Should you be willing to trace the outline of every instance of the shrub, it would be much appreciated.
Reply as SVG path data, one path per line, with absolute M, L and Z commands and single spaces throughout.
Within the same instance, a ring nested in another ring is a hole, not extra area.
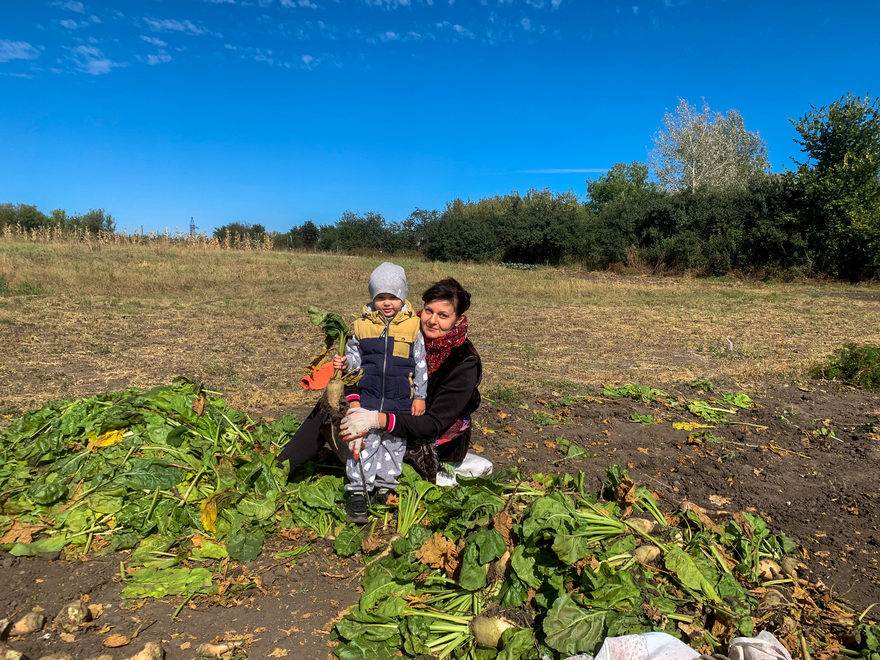
M 872 391 L 880 391 L 880 347 L 866 345 L 862 346 L 848 344 L 838 350 L 824 363 L 813 368 L 809 373 L 810 377 L 838 380 Z

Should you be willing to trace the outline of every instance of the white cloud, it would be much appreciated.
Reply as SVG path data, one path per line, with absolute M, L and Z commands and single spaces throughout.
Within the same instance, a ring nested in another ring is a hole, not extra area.
M 383 42 L 400 41 L 400 35 L 392 31 L 387 31 L 379 35 L 379 40 Z
M 141 35 L 140 38 L 144 41 L 158 47 L 166 47 L 167 43 L 164 41 L 155 37 L 145 35 Z
M 301 7 L 310 8 L 314 9 L 319 7 L 317 4 L 311 0 L 280 0 L 281 5 L 286 8 L 292 8 Z
M 0 62 L 4 62 L 19 59 L 27 60 L 34 59 L 40 55 L 40 51 L 29 43 L 21 41 L 13 41 L 0 39 Z
M 313 61 L 314 63 L 315 59 L 313 56 L 306 54 L 301 57 L 301 61 L 304 65 L 309 66 Z
M 519 170 L 515 173 L 522 174 L 559 174 L 582 173 L 603 173 L 609 171 L 610 168 L 550 168 L 546 169 L 541 169 Z
M 207 2 L 213 4 L 235 4 L 235 0 L 204 0 Z
M 520 23 L 522 28 L 526 31 L 531 31 L 532 27 L 530 19 L 526 17 L 525 17 L 521 19 Z
M 85 13 L 85 8 L 83 3 L 75 0 L 71 0 L 67 2 L 60 3 L 60 6 L 70 11 L 77 13 Z
M 474 35 L 471 31 L 459 24 L 453 24 L 448 21 L 443 21 L 435 24 L 435 27 L 441 30 L 450 30 L 460 37 L 469 38 L 474 38 Z
M 74 20 L 68 19 L 60 20 L 60 24 L 64 27 L 68 29 L 77 29 L 80 25 Z
M 91 75 L 101 75 L 109 73 L 114 68 L 124 66 L 124 64 L 115 62 L 105 57 L 99 49 L 93 46 L 88 46 L 82 45 L 72 50 L 73 54 L 73 58 L 80 70 Z
M 172 58 L 166 53 L 160 53 L 158 54 L 150 54 L 147 58 L 147 62 L 149 65 L 153 65 L 170 62 Z
M 156 19 L 145 17 L 143 20 L 150 28 L 156 31 L 166 31 L 187 32 L 196 35 L 206 34 L 206 28 L 196 25 L 187 19 L 182 21 L 175 19 Z
M 387 9 L 396 9 L 400 7 L 406 7 L 411 6 L 411 0 L 364 0 L 367 6 L 379 7 Z

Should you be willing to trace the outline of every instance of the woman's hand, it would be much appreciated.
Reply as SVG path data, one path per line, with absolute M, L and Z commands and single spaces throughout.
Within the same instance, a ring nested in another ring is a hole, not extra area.
M 333 368 L 338 371 L 340 370 L 347 371 L 348 367 L 348 361 L 347 357 L 336 354 L 333 358 Z
M 371 430 L 380 428 L 378 412 L 359 407 L 350 409 L 342 420 L 340 426 L 340 433 L 343 440 L 349 442 L 358 439 L 365 435 Z

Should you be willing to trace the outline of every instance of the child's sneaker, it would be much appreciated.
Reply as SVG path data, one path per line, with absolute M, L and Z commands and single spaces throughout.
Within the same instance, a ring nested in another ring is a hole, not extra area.
M 394 490 L 389 488 L 381 487 L 375 491 L 372 497 L 372 502 L 378 504 L 383 505 L 387 504 L 390 495 L 394 494 Z
M 362 493 L 351 493 L 346 502 L 346 521 L 356 523 L 364 523 L 368 522 L 368 515 L 366 499 Z

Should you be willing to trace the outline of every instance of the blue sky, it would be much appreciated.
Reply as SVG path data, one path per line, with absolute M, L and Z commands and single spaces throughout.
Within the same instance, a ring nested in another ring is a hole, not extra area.
M 0 2 L 0 201 L 78 212 L 104 207 L 123 229 L 187 230 L 190 217 L 206 232 L 229 221 L 256 222 L 281 232 L 310 219 L 320 224 L 336 221 L 344 210 L 380 212 L 389 222 L 403 220 L 415 207 L 442 209 L 447 201 L 546 188 L 585 195 L 585 180 L 621 161 L 645 160 L 664 113 L 684 98 L 722 112 L 735 108 L 767 140 L 773 170 L 781 171 L 799 153 L 790 121 L 849 92 L 880 94 L 880 2 L 642 0 L 579 2 L 572 0 L 135 0 L 120 2 L 79 0 Z

